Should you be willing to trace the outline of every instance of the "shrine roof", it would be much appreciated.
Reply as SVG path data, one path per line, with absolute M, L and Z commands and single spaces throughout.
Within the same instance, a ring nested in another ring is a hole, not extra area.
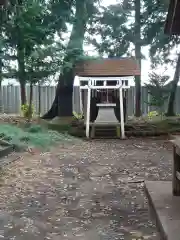
M 76 65 L 74 70 L 74 74 L 80 76 L 99 77 L 109 77 L 114 76 L 112 77 L 118 76 L 116 77 L 123 76 L 135 76 L 140 75 L 140 68 L 138 62 L 133 58 L 102 58 L 104 59 L 99 59 L 85 60 L 81 62 Z

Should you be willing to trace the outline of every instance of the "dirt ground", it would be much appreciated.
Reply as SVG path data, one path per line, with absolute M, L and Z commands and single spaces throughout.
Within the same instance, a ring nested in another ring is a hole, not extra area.
M 144 180 L 171 180 L 171 175 L 172 159 L 171 146 L 165 143 L 161 140 L 149 140 L 134 139 L 122 141 L 112 140 L 101 140 L 89 142 L 81 141 L 59 145 L 50 152 L 41 153 L 23 153 L 17 160 L 3 170 L 1 175 L 0 188 L 1 193 L 0 198 L 0 239 L 15 240 L 15 239 L 22 240 L 72 240 L 125 240 L 159 240 L 158 234 L 149 214 L 147 201 L 144 191 Z

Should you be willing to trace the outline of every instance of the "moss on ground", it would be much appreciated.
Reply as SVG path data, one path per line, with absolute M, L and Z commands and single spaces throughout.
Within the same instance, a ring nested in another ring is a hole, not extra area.
M 43 127 L 47 127 L 46 128 L 51 130 L 60 132 L 61 133 L 65 132 L 69 132 L 71 128 L 71 124 L 73 120 L 73 118 L 71 117 L 57 117 L 53 119 L 54 120 L 49 121 L 41 119 L 40 122 L 40 123 Z
M 9 142 L 16 145 L 24 147 L 29 146 L 43 148 L 48 148 L 51 146 L 63 141 L 72 141 L 76 139 L 70 136 L 65 132 L 64 133 L 60 133 L 56 131 L 48 130 L 44 128 L 39 125 L 34 124 L 30 125 L 28 125 L 23 129 L 11 124 L 0 124 L 0 138 Z
M 35 120 L 28 125 L 24 118 L 16 119 L 11 118 L 6 124 L 0 124 L 0 136 L 4 135 L 5 138 L 9 141 L 16 144 L 31 145 L 39 147 L 47 147 L 55 144 L 61 141 L 72 141 L 76 139 L 71 136 L 81 137 L 80 138 L 85 137 L 85 129 L 84 122 L 75 120 L 73 117 L 63 118 L 57 117 L 50 121 L 41 119 Z M 162 119 L 153 118 L 151 119 L 137 119 L 137 118 L 129 120 L 125 125 L 126 135 L 129 136 L 156 136 L 174 134 L 180 134 L 180 117 L 164 118 Z

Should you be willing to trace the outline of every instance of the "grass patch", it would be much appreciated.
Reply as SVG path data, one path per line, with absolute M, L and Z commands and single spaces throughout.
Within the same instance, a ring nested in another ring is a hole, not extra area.
M 18 146 L 26 147 L 28 146 L 48 149 L 51 146 L 55 145 L 59 142 L 72 141 L 76 139 L 70 136 L 66 133 L 59 133 L 56 131 L 48 130 L 44 128 L 43 128 L 39 125 L 33 124 L 35 125 L 28 125 L 23 129 L 11 124 L 0 124 L 0 138 Z

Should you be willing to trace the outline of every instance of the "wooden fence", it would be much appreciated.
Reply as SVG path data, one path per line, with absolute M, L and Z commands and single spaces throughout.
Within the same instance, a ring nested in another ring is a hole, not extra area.
M 21 99 L 20 94 L 20 87 L 18 86 L 12 86 L 8 85 L 6 86 L 2 86 L 2 97 L 1 95 L 2 100 L 0 105 L 1 111 L 7 114 L 19 114 L 20 112 Z M 42 86 L 41 89 L 41 114 L 45 113 L 51 106 L 52 103 L 55 95 L 56 87 L 54 86 Z M 154 110 L 156 108 L 151 107 L 147 104 L 149 100 L 150 96 L 149 95 L 146 87 L 142 87 L 142 102 L 141 100 L 142 108 L 142 114 L 146 114 L 150 111 Z M 132 87 L 128 90 L 128 116 L 132 116 L 134 114 L 135 106 L 135 89 L 136 88 Z M 39 102 L 38 97 L 38 86 L 34 86 L 33 91 L 33 105 L 34 103 L 36 114 L 38 111 Z M 178 86 L 178 88 L 176 96 L 176 101 L 175 108 L 177 113 L 180 113 L 180 86 Z M 29 91 L 30 87 L 28 86 L 26 87 L 27 91 L 27 96 L 29 100 Z M 165 103 L 165 108 L 166 110 L 167 103 Z

